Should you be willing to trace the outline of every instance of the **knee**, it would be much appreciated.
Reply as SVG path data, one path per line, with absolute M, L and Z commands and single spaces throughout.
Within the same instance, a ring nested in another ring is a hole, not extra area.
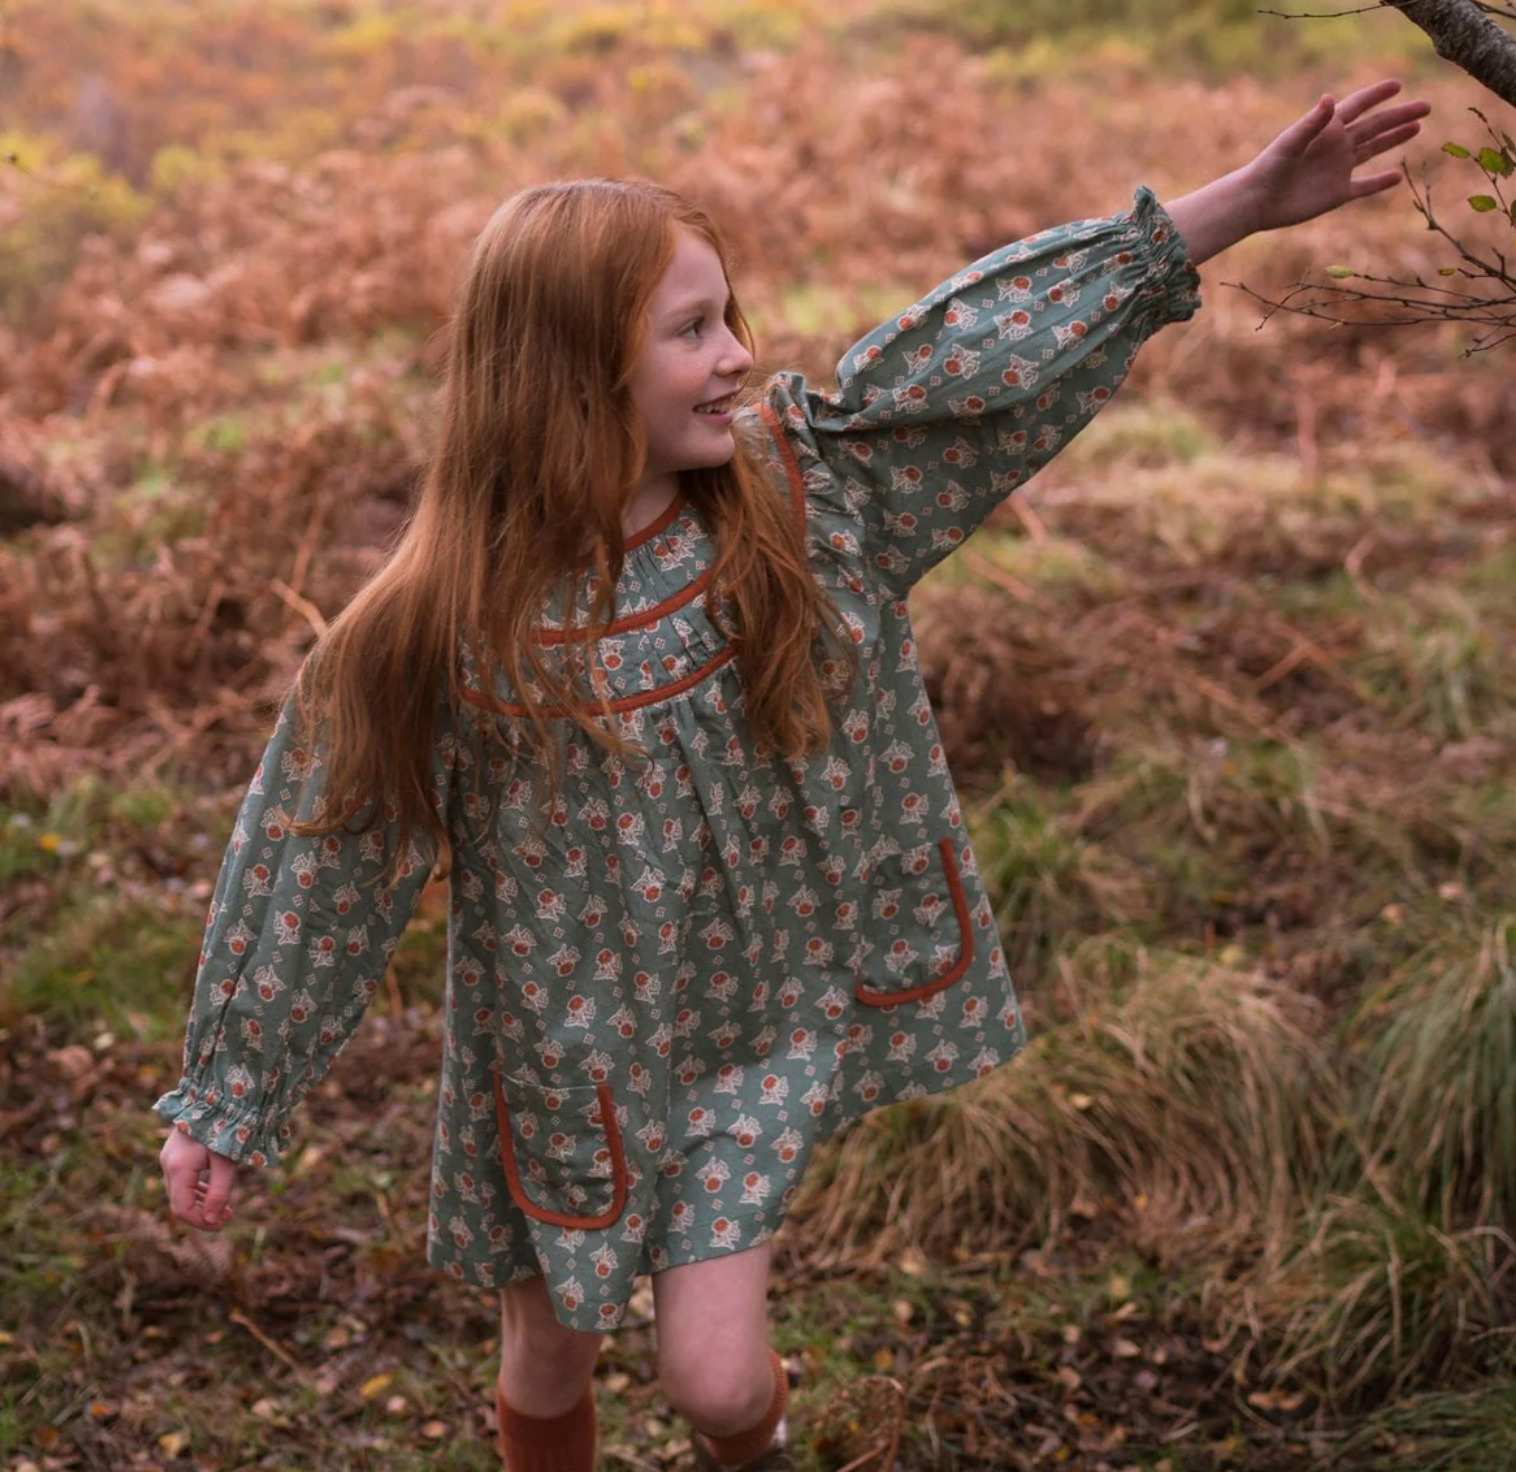
M 534 1380 L 545 1380 L 566 1385 L 582 1385 L 593 1373 L 599 1358 L 601 1335 L 568 1330 L 548 1331 L 532 1327 L 503 1336 L 501 1347 L 502 1376 L 508 1371 L 518 1377 L 525 1374 Z
M 599 1333 L 576 1330 L 558 1322 L 542 1279 L 537 1278 L 509 1287 L 501 1294 L 501 1354 L 503 1366 L 527 1367 L 540 1373 L 577 1379 L 593 1371 L 603 1338 Z
M 775 1387 L 766 1350 L 759 1370 L 736 1355 L 699 1357 L 659 1355 L 659 1377 L 664 1393 L 677 1412 L 698 1429 L 717 1436 L 736 1435 L 758 1424 L 773 1402 Z

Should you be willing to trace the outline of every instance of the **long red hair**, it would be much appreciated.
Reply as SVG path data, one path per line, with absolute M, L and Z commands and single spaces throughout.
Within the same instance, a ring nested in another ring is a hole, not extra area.
M 647 180 L 590 179 L 532 187 L 506 200 L 479 234 L 462 281 L 448 349 L 439 438 L 410 521 L 391 557 L 319 639 L 296 681 L 302 722 L 325 743 L 328 767 L 324 810 L 299 831 L 318 833 L 398 815 L 401 857 L 413 835 L 445 854 L 448 835 L 431 783 L 439 711 L 488 740 L 460 697 L 462 649 L 498 665 L 527 714 L 515 720 L 512 746 L 543 762 L 556 795 L 562 767 L 548 709 L 558 709 L 600 746 L 629 753 L 603 700 L 580 680 L 595 641 L 614 619 L 613 594 L 626 556 L 622 519 L 643 470 L 645 448 L 629 382 L 645 338 L 648 303 L 673 254 L 676 226 L 693 231 L 714 248 L 729 278 L 725 245 L 711 217 L 672 190 Z M 730 598 L 748 723 L 756 740 L 792 757 L 823 750 L 833 734 L 828 694 L 846 687 L 846 678 L 823 678 L 822 662 L 854 670 L 853 646 L 838 634 L 837 609 L 813 579 L 792 506 L 740 441 L 727 466 L 681 473 L 681 487 L 701 513 L 719 545 L 709 598 Z M 592 574 L 596 588 L 583 643 L 545 645 L 532 637 L 555 590 L 566 586 L 572 609 Z M 733 294 L 726 322 L 751 350 L 752 334 Z

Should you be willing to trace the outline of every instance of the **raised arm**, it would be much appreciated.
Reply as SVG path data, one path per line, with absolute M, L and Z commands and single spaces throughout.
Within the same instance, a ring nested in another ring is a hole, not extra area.
M 1284 131 L 1247 164 L 1166 206 L 1196 266 L 1251 234 L 1297 224 L 1361 198 L 1392 188 L 1401 177 L 1393 170 L 1355 178 L 1355 171 L 1368 161 L 1408 141 L 1420 131 L 1420 119 L 1429 114 L 1431 105 L 1419 100 L 1382 107 L 1402 89 L 1399 81 L 1385 80 L 1356 91 L 1339 102 L 1329 95 Z

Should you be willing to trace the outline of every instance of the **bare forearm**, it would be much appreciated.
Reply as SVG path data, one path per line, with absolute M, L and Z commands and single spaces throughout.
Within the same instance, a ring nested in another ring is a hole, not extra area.
M 1165 205 L 1185 244 L 1192 263 L 1197 266 L 1253 233 L 1260 227 L 1257 195 L 1244 167 Z

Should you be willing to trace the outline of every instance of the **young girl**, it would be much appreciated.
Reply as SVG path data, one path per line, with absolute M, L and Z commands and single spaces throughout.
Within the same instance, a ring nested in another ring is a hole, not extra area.
M 179 1087 L 155 1106 L 173 1126 L 161 1155 L 173 1212 L 211 1232 L 225 1222 L 239 1164 L 273 1165 L 290 1142 L 289 1117 L 358 1024 L 434 864 L 451 869 L 448 979 L 428 1237 L 428 1261 L 469 1283 L 501 1289 L 500 1444 L 510 1472 L 591 1472 L 598 1444 L 592 1378 L 602 1334 L 621 1323 L 636 1274 L 653 1274 L 660 1378 L 705 1467 L 787 1468 L 784 1367 L 767 1345 L 765 1304 L 770 1247 L 817 1142 L 871 1109 L 963 1084 L 1009 1062 L 1024 1041 L 1015 997 L 917 667 L 905 595 L 1108 402 L 1147 336 L 1198 308 L 1196 265 L 1249 233 L 1293 224 L 1395 184 L 1393 171 L 1354 180 L 1356 167 L 1417 134 L 1425 103 L 1388 104 L 1399 84 L 1387 81 L 1315 107 L 1241 169 L 1163 209 L 1145 188 L 1127 213 L 1062 227 L 992 252 L 865 337 L 841 359 L 835 395 L 782 372 L 738 408 L 754 358 L 719 236 L 705 213 L 646 181 L 588 180 L 529 189 L 502 205 L 474 247 L 453 332 L 439 444 L 413 519 L 393 558 L 321 639 L 299 675 L 238 817 L 210 910 Z

